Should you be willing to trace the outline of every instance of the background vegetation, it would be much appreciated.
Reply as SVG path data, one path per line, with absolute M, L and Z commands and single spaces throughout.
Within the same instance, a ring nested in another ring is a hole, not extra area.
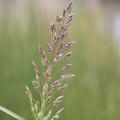
M 73 65 L 72 70 L 76 75 L 75 80 L 70 81 L 70 85 L 66 91 L 64 103 L 65 109 L 62 116 L 61 115 L 61 120 L 120 120 L 119 110 L 120 112 L 120 72 L 119 45 L 116 41 L 112 39 L 112 35 L 105 31 L 104 22 L 104 15 L 100 9 L 96 10 L 96 13 L 92 14 L 86 8 L 80 7 L 80 4 L 74 6 L 74 11 L 76 14 L 71 29 L 71 36 L 67 39 L 75 38 L 76 44 L 74 47 L 72 59 L 71 61 Z M 39 55 L 38 48 L 38 44 L 42 44 L 46 49 L 47 43 L 50 39 L 49 24 L 50 20 L 54 18 L 54 16 L 52 13 L 49 19 L 44 12 L 44 10 L 40 10 L 44 13 L 38 13 L 40 12 L 33 3 L 29 3 L 28 7 L 26 9 L 26 13 L 23 12 L 23 16 L 18 15 L 18 17 L 11 12 L 12 4 L 7 2 L 1 3 L 2 8 L 0 18 L 0 104 L 12 110 L 21 115 L 29 120 L 32 120 L 31 112 L 29 103 L 25 93 L 25 84 L 31 86 L 31 82 L 34 78 L 33 66 L 32 65 L 32 60 L 36 61 L 39 66 L 41 77 L 43 71 L 41 61 Z M 0 120 L 13 120 L 12 118 L 1 112 L 0 113 Z M 56 14 L 61 12 L 59 10 Z

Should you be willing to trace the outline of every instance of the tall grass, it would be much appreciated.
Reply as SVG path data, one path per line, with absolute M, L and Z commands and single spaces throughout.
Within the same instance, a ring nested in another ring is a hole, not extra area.
M 61 119 L 62 120 L 110 120 L 119 120 L 120 118 L 119 114 L 120 108 L 120 83 L 119 85 L 120 75 L 119 73 L 120 69 L 119 54 L 117 49 L 118 47 L 115 42 L 108 33 L 104 31 L 103 20 L 102 21 L 103 16 L 99 13 L 94 16 L 87 11 L 76 7 L 75 11 L 76 15 L 72 25 L 71 30 L 76 41 L 76 45 L 73 52 L 74 53 L 73 58 L 71 61 L 73 65 L 72 71 L 77 75 L 76 79 L 69 84 L 71 84 L 66 93 L 65 103 L 64 101 L 65 109 L 64 114 Z M 50 22 L 44 20 L 42 15 L 39 17 L 34 9 L 29 9 L 27 16 L 26 22 L 22 22 L 15 17 L 10 14 L 9 7 L 4 7 L 4 11 L 0 18 L 0 104 L 1 104 L 10 108 L 29 120 L 31 120 L 32 117 L 28 102 L 26 98 L 25 92 L 24 85 L 31 82 L 34 77 L 31 61 L 36 58 L 36 62 L 39 63 L 39 57 L 35 57 L 39 55 L 37 47 L 39 43 L 44 43 L 42 47 L 47 47 L 46 44 L 48 41 L 50 36 L 48 27 Z M 0 112 L 0 119 L 5 120 L 13 120 L 12 118 Z M 41 68 L 43 64 L 40 64 L 39 66 L 41 74 L 43 72 Z

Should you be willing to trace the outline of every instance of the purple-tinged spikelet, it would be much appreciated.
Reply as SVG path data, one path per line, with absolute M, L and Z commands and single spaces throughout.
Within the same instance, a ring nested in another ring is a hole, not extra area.
M 56 89 L 59 85 L 60 87 L 61 82 L 60 84 L 60 79 L 57 80 L 51 84 L 51 86 L 52 90 Z
M 63 18 L 61 17 L 63 16 L 56 16 L 56 21 L 59 23 L 61 23 Z
M 64 60 L 70 59 L 68 58 L 72 55 L 72 51 L 68 52 L 64 57 Z
M 63 54 L 61 53 L 59 54 L 55 57 L 53 62 L 54 64 L 62 60 Z
M 67 8 L 67 12 L 68 11 L 72 8 L 72 1 Z
M 70 69 L 72 65 L 73 64 L 69 64 L 65 66 L 59 71 L 64 71 Z
M 61 43 L 59 48 L 57 50 L 57 55 L 59 55 L 63 49 L 64 48 L 64 44 L 62 43 Z
M 75 43 L 75 41 L 71 41 L 69 42 L 64 45 L 64 48 L 67 52 Z
M 71 2 L 66 10 L 69 14 L 70 13 L 72 9 L 72 2 Z
M 56 31 L 55 24 L 51 23 L 50 25 L 50 29 L 52 36 L 55 31 Z
M 64 8 L 63 12 L 63 16 L 64 18 L 66 14 L 66 10 Z
M 45 51 L 44 53 L 42 46 L 41 48 L 41 44 L 40 46 L 39 44 L 40 54 L 42 58 L 42 62 L 44 66 L 47 66 L 48 65 L 48 61 L 45 55 Z
M 52 54 L 53 49 L 49 43 L 48 44 L 48 53 L 51 53 Z
M 45 77 L 47 78 L 45 79 L 49 81 L 50 80 L 51 72 L 51 66 L 48 66 L 47 70 L 45 75 L 47 75 Z

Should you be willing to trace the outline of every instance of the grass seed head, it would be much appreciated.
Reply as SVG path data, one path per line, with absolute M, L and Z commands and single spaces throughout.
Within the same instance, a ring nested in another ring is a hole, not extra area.
M 45 66 L 44 77 L 45 80 L 43 81 L 44 83 L 43 88 L 41 83 L 40 85 L 40 78 L 39 71 L 37 66 L 34 61 L 33 64 L 36 79 L 33 81 L 33 85 L 35 89 L 42 87 L 42 91 L 41 92 L 39 88 L 40 96 L 40 103 L 42 104 L 38 104 L 33 97 L 32 93 L 28 87 L 26 85 L 26 92 L 30 102 L 32 112 L 35 120 L 55 120 L 59 119 L 59 115 L 63 110 L 65 108 L 60 109 L 59 108 L 60 102 L 61 104 L 64 97 L 64 91 L 68 86 L 66 79 L 67 81 L 76 75 L 68 73 L 64 75 L 60 75 L 57 80 L 54 80 L 52 77 L 52 73 L 55 65 L 57 65 L 56 63 L 64 62 L 64 61 L 69 59 L 72 54 L 72 50 L 71 52 L 70 49 L 74 44 L 76 42 L 72 41 L 66 43 L 65 39 L 69 34 L 69 28 L 73 19 L 74 14 L 69 15 L 72 9 L 72 1 L 68 6 L 63 12 L 62 15 L 57 15 L 55 19 L 55 20 L 57 23 L 57 25 L 53 23 L 50 24 L 50 30 L 52 39 L 51 43 L 52 44 L 48 43 L 48 54 L 50 58 L 48 60 L 44 52 L 42 46 L 39 45 L 40 57 L 41 55 L 43 65 Z M 61 70 L 59 71 L 65 71 L 70 69 L 72 65 L 73 64 L 68 64 L 64 66 L 63 66 Z M 55 115 L 52 114 L 53 109 L 55 111 L 57 111 Z M 46 111 L 48 111 L 47 114 L 46 116 Z M 59 109 L 58 111 L 55 108 Z M 59 26 L 58 28 L 56 27 Z M 50 107 L 47 106 L 49 105 Z M 67 50 L 67 54 L 66 52 Z

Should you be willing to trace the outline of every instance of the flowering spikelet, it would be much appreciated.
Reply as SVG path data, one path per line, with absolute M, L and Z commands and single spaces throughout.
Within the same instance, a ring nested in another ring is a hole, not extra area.
M 70 68 L 72 65 L 73 64 L 69 64 L 65 66 L 60 70 L 63 71 L 70 69 Z
M 52 48 L 55 49 L 57 44 L 58 44 L 59 40 L 59 38 L 56 33 L 56 31 L 53 36 Z
M 39 45 L 40 53 L 40 54 L 42 58 L 42 62 L 44 66 L 47 66 L 48 64 L 48 62 L 44 52 L 41 46 L 42 45 Z
M 65 75 L 62 75 L 61 79 L 62 77 L 62 80 L 66 80 L 71 78 L 75 76 L 74 74 L 69 74 Z
M 33 85 L 35 89 L 38 89 L 40 87 L 39 74 L 38 68 L 34 61 L 33 62 L 34 70 L 36 78 L 33 82 Z
M 64 48 L 67 52 L 75 43 L 75 41 L 71 41 L 69 42 L 64 45 Z
M 50 44 L 48 42 L 48 53 L 52 53 L 53 50 Z
M 53 70 L 53 66 L 58 65 L 55 63 L 63 62 L 66 60 L 68 60 L 72 54 L 71 48 L 74 44 L 75 43 L 74 41 L 66 42 L 65 39 L 67 35 L 68 37 L 69 32 L 69 28 L 73 19 L 74 14 L 70 14 L 70 13 L 72 9 L 72 1 L 68 6 L 63 12 L 62 15 L 59 15 L 55 17 L 55 20 L 57 24 L 51 23 L 50 26 L 50 30 L 52 38 L 52 39 L 51 43 L 48 43 L 48 52 L 49 58 L 48 60 L 45 53 L 43 50 L 42 46 L 39 46 L 40 55 L 42 60 L 42 62 L 45 67 L 44 76 L 44 80 L 41 82 L 43 83 L 44 82 L 43 88 L 41 85 L 43 84 L 40 84 L 40 74 L 37 66 L 34 61 L 33 64 L 35 75 L 35 80 L 33 81 L 33 85 L 36 90 L 39 91 L 40 97 L 39 102 L 35 101 L 35 100 L 33 97 L 32 93 L 28 87 L 26 87 L 26 92 L 30 102 L 31 108 L 33 114 L 34 120 L 56 120 L 60 118 L 60 114 L 64 109 L 65 108 L 59 109 L 64 97 L 64 90 L 68 87 L 68 83 L 66 83 L 68 80 L 75 76 L 76 75 L 68 73 L 64 75 L 61 74 L 63 73 L 62 71 L 66 71 L 70 69 L 72 65 L 73 64 L 68 64 L 64 66 L 60 69 L 60 71 L 55 71 L 56 73 L 60 72 L 61 76 L 57 78 L 59 79 L 54 80 L 52 76 Z M 42 87 L 42 92 L 39 88 Z M 57 26 L 59 27 L 57 29 L 56 25 Z M 49 104 L 49 108 L 48 106 Z
M 44 98 L 47 92 L 48 88 L 48 84 L 46 83 L 45 82 L 42 93 L 42 97 Z
M 51 66 L 47 66 L 49 67 L 47 68 L 45 76 L 47 81 L 51 80 L 50 79 L 51 73 Z
M 58 80 L 57 80 L 51 84 L 51 89 L 53 90 L 57 88 L 57 87 L 61 85 L 60 80 L 59 78 Z
M 54 35 L 52 34 L 56 31 L 55 24 L 51 23 L 50 26 L 51 34 Z
M 43 120 L 49 120 L 51 116 L 52 112 L 51 110 L 49 111 L 47 116 L 45 116 Z
M 72 1 L 67 8 L 67 12 L 70 13 L 72 9 Z
M 51 95 L 51 91 L 47 93 L 46 103 L 48 104 L 51 100 L 52 96 Z
M 62 60 L 63 56 L 63 54 L 61 53 L 59 54 L 55 57 L 53 61 L 54 63 L 54 64 Z
M 57 112 L 56 113 L 52 118 L 51 120 L 55 120 L 59 119 L 59 114 L 65 109 L 63 108 L 62 108 Z
M 59 23 L 63 22 L 62 21 L 62 16 L 56 16 L 56 21 Z
M 38 117 L 37 114 L 39 108 L 38 107 L 38 102 L 36 102 L 32 95 L 32 94 L 29 88 L 28 87 L 27 85 L 26 88 L 26 93 L 29 99 L 31 107 L 31 110 L 35 119 L 36 118 Z
M 65 28 L 67 28 L 71 25 L 72 21 L 73 18 L 75 14 L 72 14 L 71 16 L 70 14 L 65 25 Z
M 57 51 L 57 55 L 59 55 L 63 49 L 64 48 L 64 44 L 62 43 L 61 42 L 60 46 Z
M 56 98 L 54 102 L 53 100 L 53 106 L 58 107 L 59 104 L 61 103 L 64 96 L 60 96 Z
M 72 55 L 72 51 L 68 52 L 64 57 L 64 60 L 70 59 L 68 58 Z
M 63 93 L 64 91 L 68 86 L 68 84 L 64 84 L 63 86 L 57 88 L 57 91 Z

